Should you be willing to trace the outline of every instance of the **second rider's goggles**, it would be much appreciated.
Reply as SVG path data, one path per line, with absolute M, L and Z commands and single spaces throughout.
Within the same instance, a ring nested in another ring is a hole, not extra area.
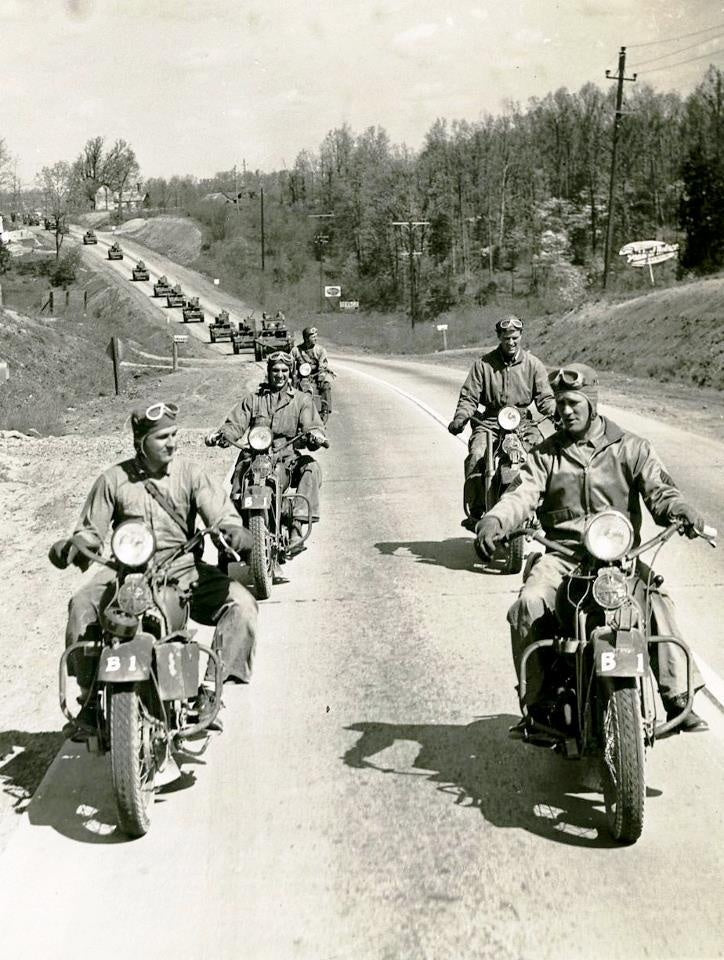
M 496 327 L 497 331 L 506 331 L 511 329 L 516 330 L 522 330 L 523 326 L 523 322 L 517 317 L 509 317 L 501 320 L 497 322 Z
M 578 370 L 561 368 L 557 371 L 549 374 L 549 381 L 553 387 L 560 389 L 564 387 L 574 389 L 584 386 L 585 380 L 583 373 Z
M 276 363 L 282 363 L 288 367 L 291 371 L 293 364 L 292 356 L 282 351 L 276 351 L 268 355 L 267 360 L 267 366 L 271 366 Z
M 147 420 L 154 422 L 159 420 L 167 413 L 174 417 L 178 414 L 179 410 L 178 405 L 172 402 L 158 402 L 149 406 L 146 410 L 144 415 Z

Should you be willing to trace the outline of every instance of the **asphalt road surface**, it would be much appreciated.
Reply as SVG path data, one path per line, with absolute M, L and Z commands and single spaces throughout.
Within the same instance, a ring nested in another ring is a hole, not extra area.
M 226 692 L 225 733 L 214 735 L 205 754 L 182 763 L 182 777 L 158 795 L 149 835 L 129 843 L 116 831 L 108 762 L 66 742 L 0 860 L 3 957 L 153 957 L 388 960 L 484 958 L 677 958 L 721 956 L 724 932 L 721 903 L 724 836 L 722 821 L 722 712 L 714 699 L 699 699 L 711 731 L 659 741 L 648 758 L 645 835 L 634 847 L 617 848 L 607 837 L 594 769 L 507 738 L 517 713 L 505 618 L 520 578 L 485 574 L 475 565 L 470 537 L 459 528 L 463 445 L 442 427 L 453 409 L 461 374 L 411 363 L 338 358 L 330 452 L 323 453 L 323 516 L 308 550 L 288 565 L 289 582 L 277 584 L 260 611 L 259 651 L 253 683 Z M 658 562 L 677 600 L 683 626 L 716 686 L 722 673 L 722 551 L 676 538 Z M 721 446 L 615 411 L 620 421 L 652 436 L 683 488 L 721 527 Z

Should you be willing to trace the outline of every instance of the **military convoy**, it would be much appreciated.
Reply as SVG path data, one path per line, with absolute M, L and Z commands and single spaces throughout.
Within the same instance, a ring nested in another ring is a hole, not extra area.
M 170 288 L 166 296 L 167 307 L 172 308 L 179 307 L 183 308 L 186 304 L 186 300 L 180 285 L 178 284 Z
M 92 229 L 88 229 L 83 236 L 83 244 L 88 245 L 97 244 L 98 240 L 95 233 Z
M 255 322 L 250 315 L 239 322 L 232 336 L 232 348 L 234 354 L 238 354 L 243 350 L 254 350 L 255 334 Z
M 149 271 L 143 260 L 139 260 L 136 265 L 132 270 L 132 281 L 148 281 L 150 277 Z
M 225 340 L 233 340 L 233 335 L 234 331 L 231 323 L 230 316 L 227 310 L 223 309 L 220 312 L 209 325 L 209 333 L 210 343 L 214 343 Z
M 123 260 L 124 257 L 122 249 L 116 240 L 108 251 L 108 260 Z
M 293 346 L 293 340 L 284 321 L 262 317 L 261 328 L 254 340 L 254 356 L 256 361 L 261 361 L 269 354 L 276 351 L 290 352 Z
M 167 297 L 171 290 L 171 285 L 166 276 L 163 274 L 153 286 L 153 297 Z
M 183 320 L 184 323 L 191 321 L 199 321 L 203 323 L 205 318 L 203 310 L 200 304 L 199 297 L 197 296 L 186 299 L 182 312 Z

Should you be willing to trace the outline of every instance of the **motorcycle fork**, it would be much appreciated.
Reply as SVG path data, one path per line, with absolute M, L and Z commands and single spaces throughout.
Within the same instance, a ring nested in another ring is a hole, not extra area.
M 493 490 L 495 458 L 494 451 L 495 439 L 492 433 L 488 433 L 486 445 L 485 460 L 484 483 L 484 501 L 486 514 L 494 505 L 494 499 Z

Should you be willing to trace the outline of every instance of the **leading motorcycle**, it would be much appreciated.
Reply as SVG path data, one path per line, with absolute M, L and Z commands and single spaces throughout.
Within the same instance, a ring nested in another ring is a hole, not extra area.
M 642 833 L 644 818 L 646 748 L 653 748 L 656 739 L 680 726 L 689 714 L 693 703 L 692 655 L 687 643 L 669 632 L 673 627 L 658 589 L 664 580 L 639 561 L 642 554 L 657 547 L 656 552 L 681 528 L 676 522 L 642 545 L 633 549 L 634 531 L 628 517 L 610 508 L 592 516 L 585 527 L 582 558 L 561 583 L 556 602 L 556 627 L 524 650 L 520 666 L 519 694 L 525 723 L 523 738 L 532 743 L 555 748 L 570 758 L 598 757 L 608 826 L 612 838 L 622 843 L 634 843 Z M 683 712 L 670 721 L 658 723 L 650 654 L 662 643 L 674 644 L 685 655 L 687 666 L 687 702 Z M 544 684 L 542 699 L 532 715 L 525 704 L 530 658 L 543 654 Z M 528 529 L 511 534 L 514 539 L 530 538 L 568 559 L 577 556 L 566 547 L 545 537 L 541 532 Z M 698 534 L 714 547 L 718 531 L 707 526 Z
M 303 392 L 307 392 L 312 396 L 317 410 L 323 423 L 327 422 L 330 414 L 331 398 L 331 383 L 329 379 L 337 376 L 330 368 L 314 370 L 310 362 L 304 361 L 299 363 L 295 372 L 295 386 Z
M 142 519 L 130 519 L 118 525 L 111 538 L 111 557 L 100 556 L 78 539 L 72 542 L 88 560 L 109 568 L 115 575 L 112 598 L 101 614 L 99 640 L 78 642 L 65 649 L 59 665 L 59 698 L 61 711 L 77 730 L 85 732 L 91 751 L 110 754 L 112 783 L 121 830 L 133 838 L 148 832 L 157 778 L 173 763 L 172 754 L 214 722 L 221 706 L 222 664 L 215 651 L 193 639 L 197 630 L 188 628 L 189 598 L 173 581 L 172 563 L 202 547 L 204 536 L 211 535 L 231 553 L 235 553 L 217 527 L 206 527 L 158 563 L 153 528 Z M 95 673 L 83 706 L 95 706 L 96 726 L 88 726 L 69 710 L 67 690 L 68 660 L 72 656 L 89 657 Z M 212 667 L 209 709 L 200 716 L 196 702 L 201 690 L 200 655 L 208 657 Z

